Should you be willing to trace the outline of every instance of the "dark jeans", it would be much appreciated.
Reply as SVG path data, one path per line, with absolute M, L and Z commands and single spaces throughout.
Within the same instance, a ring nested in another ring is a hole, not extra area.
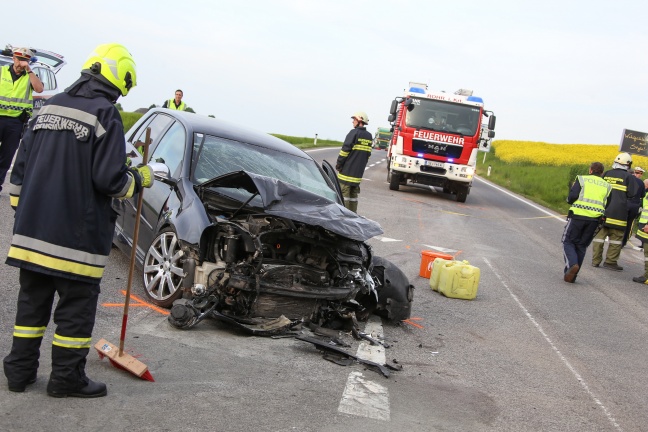
M 587 249 L 593 240 L 594 234 L 599 223 L 599 220 L 586 220 L 569 218 L 565 228 L 562 239 L 565 265 L 564 272 L 567 272 L 568 269 L 575 264 L 582 266 Z
M 0 190 L 2 190 L 2 185 L 4 182 L 6 174 L 10 167 L 22 135 L 24 123 L 17 118 L 4 116 L 0 116 Z

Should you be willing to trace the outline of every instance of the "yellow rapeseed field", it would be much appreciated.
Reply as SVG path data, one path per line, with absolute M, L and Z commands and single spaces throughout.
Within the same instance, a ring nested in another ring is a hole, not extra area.
M 614 159 L 619 152 L 619 145 L 565 144 L 552 144 L 541 142 L 506 140 L 498 140 L 493 142 L 493 147 L 496 157 L 503 161 L 510 163 L 528 163 L 536 165 L 558 166 L 581 165 L 588 165 L 592 162 L 597 161 L 603 163 L 606 169 L 610 169 Z M 633 167 L 640 166 L 648 171 L 648 156 L 632 155 Z

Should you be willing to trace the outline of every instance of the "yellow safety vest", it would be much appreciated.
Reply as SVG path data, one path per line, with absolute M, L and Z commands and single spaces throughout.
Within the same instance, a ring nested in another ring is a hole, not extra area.
M 170 109 L 174 110 L 185 111 L 186 105 L 182 100 L 180 104 L 176 109 L 176 107 L 174 99 L 170 99 L 167 103 L 167 108 Z
M 570 209 L 574 215 L 583 216 L 593 218 L 597 218 L 601 216 L 605 213 L 605 205 L 612 189 L 611 184 L 599 176 L 592 175 L 576 176 L 581 188 L 578 199 L 572 205 Z
M 24 110 L 31 115 L 33 108 L 33 103 L 32 90 L 28 74 L 24 74 L 14 82 L 9 69 L 13 65 L 8 65 L 0 68 L 0 116 L 13 117 L 19 117 Z
M 643 232 L 643 228 L 648 222 L 648 194 L 643 199 L 641 215 L 638 221 L 638 227 L 636 237 L 644 241 L 648 242 L 648 233 Z

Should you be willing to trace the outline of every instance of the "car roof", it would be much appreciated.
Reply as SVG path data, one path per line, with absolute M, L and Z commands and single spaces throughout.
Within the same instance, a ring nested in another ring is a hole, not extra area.
M 238 125 L 224 120 L 184 111 L 179 111 L 162 108 L 153 108 L 151 112 L 160 112 L 171 115 L 180 120 L 190 133 L 202 133 L 261 146 L 287 153 L 312 159 L 309 155 L 291 144 L 285 141 L 266 133 L 255 130 L 247 126 Z

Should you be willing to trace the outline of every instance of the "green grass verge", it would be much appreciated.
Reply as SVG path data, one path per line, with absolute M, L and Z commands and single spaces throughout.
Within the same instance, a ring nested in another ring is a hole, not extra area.
M 589 165 L 557 166 L 542 166 L 525 163 L 509 163 L 499 160 L 492 151 L 486 155 L 485 162 L 483 153 L 478 154 L 477 174 L 484 178 L 509 190 L 562 214 L 566 214 L 570 206 L 566 201 L 570 186 L 575 179 L 577 175 L 583 175 L 588 173 Z M 490 177 L 488 173 L 489 165 L 491 168 Z

